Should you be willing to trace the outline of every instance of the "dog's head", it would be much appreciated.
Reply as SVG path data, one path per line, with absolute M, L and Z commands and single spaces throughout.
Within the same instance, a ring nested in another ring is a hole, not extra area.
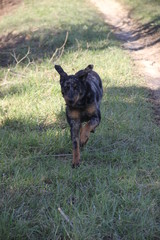
M 61 66 L 57 65 L 55 65 L 55 68 L 58 73 L 59 73 L 60 77 L 61 91 L 67 105 L 72 106 L 72 107 L 76 106 L 76 103 L 82 99 L 86 93 L 86 79 L 88 75 L 92 70 L 93 69 L 93 65 L 88 65 L 88 67 L 83 70 L 81 70 L 74 75 L 69 75 L 65 72 L 64 71 Z

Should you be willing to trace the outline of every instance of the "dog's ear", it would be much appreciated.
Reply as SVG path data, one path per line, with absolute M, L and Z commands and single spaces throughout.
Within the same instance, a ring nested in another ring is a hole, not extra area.
M 89 71 L 93 70 L 94 65 L 91 64 L 89 65 L 85 68 L 85 70 L 91 72 Z
M 61 77 L 61 78 L 65 78 L 67 75 L 66 71 L 65 73 L 64 71 L 60 65 L 55 65 L 55 68 L 57 72 L 58 72 Z
M 92 71 L 93 67 L 93 65 L 89 65 L 83 70 L 81 70 L 75 74 L 76 76 L 77 77 L 82 79 L 86 79 L 86 78 L 89 72 L 90 73 Z

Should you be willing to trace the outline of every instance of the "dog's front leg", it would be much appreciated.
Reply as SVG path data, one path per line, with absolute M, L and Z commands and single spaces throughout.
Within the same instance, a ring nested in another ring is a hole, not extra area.
M 87 142 L 89 138 L 90 134 L 90 132 L 94 132 L 95 128 L 99 125 L 100 121 L 100 116 L 94 116 L 96 117 L 92 117 L 90 121 L 83 127 L 81 128 L 80 133 L 80 144 L 82 148 Z
M 79 135 L 80 127 L 81 125 L 80 120 L 71 120 L 70 124 L 71 130 L 72 148 L 73 146 L 73 156 L 72 167 L 74 168 L 78 166 L 79 166 L 80 162 L 80 148 Z

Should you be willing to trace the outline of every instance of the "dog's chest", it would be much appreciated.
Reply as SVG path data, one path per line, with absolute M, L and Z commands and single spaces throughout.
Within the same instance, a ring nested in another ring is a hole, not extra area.
M 96 110 L 96 105 L 94 104 L 90 104 L 92 105 L 87 106 L 83 109 L 69 109 L 67 113 L 69 117 L 69 118 L 74 119 L 80 119 L 82 121 L 88 121 L 92 116 L 96 114 L 97 108 Z

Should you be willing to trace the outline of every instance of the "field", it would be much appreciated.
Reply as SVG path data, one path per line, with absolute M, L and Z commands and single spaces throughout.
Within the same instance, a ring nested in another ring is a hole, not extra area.
M 114 37 L 109 27 L 91 4 L 86 0 L 47 1 L 25 0 L 21 5 L 1 19 L 0 24 L 0 180 L 0 240 L 42 239 L 105 240 L 130 240 L 160 239 L 160 129 L 154 122 L 152 106 L 149 100 L 149 92 L 144 83 L 144 79 L 135 73 L 134 65 L 128 54 L 121 48 L 121 44 Z M 102 79 L 104 92 L 101 108 L 102 114 L 102 122 L 90 139 L 81 154 L 81 166 L 77 169 L 71 169 L 72 151 L 69 128 L 65 116 L 65 105 L 61 94 L 58 74 L 54 69 L 54 64 L 62 65 L 66 72 L 72 74 L 92 63 Z M 58 208 L 69 218 L 68 223 Z
M 130 16 L 133 17 L 141 22 L 145 24 L 145 23 L 152 22 L 152 26 L 158 27 L 159 24 L 160 26 L 160 15 L 159 17 L 160 10 L 160 0 L 140 0 L 142 1 L 134 0 L 120 0 L 121 3 L 126 4 L 127 4 L 129 9 L 130 9 Z

